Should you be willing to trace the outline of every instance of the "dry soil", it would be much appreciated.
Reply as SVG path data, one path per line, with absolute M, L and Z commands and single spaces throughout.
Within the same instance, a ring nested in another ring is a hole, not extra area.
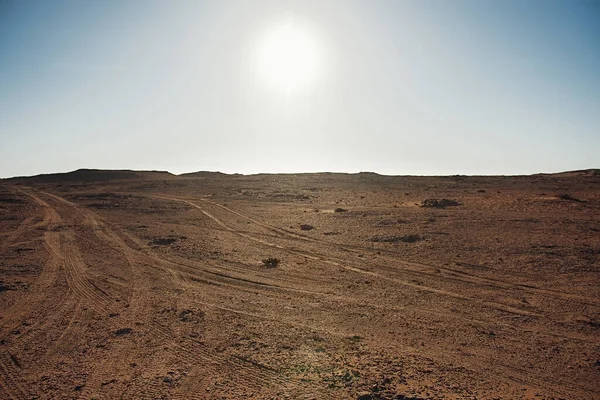
M 513 177 L 389 177 L 372 174 L 227 175 L 205 172 L 180 176 L 150 172 L 88 171 L 0 181 L 0 399 L 241 399 L 600 399 L 600 175 L 594 170 L 560 174 Z M 263 263 L 270 257 L 280 262 Z

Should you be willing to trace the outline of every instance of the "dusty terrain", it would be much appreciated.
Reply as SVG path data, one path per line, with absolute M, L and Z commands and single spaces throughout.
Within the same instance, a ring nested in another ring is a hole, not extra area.
M 0 181 L 0 399 L 168 399 L 239 398 L 282 399 L 600 399 L 600 173 L 591 171 L 521 177 L 387 177 L 374 174 L 236 175 L 201 173 L 180 176 L 158 173 L 80 171 L 68 174 Z M 261 262 L 271 257 L 280 260 L 276 266 Z

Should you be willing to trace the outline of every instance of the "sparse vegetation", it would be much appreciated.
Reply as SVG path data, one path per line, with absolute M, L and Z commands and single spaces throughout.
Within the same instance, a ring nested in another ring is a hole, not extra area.
M 0 292 L 6 291 L 9 290 L 13 290 L 13 289 L 10 285 L 3 281 L 0 281 Z
M 459 202 L 455 200 L 445 199 L 427 199 L 422 202 L 422 203 L 421 207 L 430 208 L 444 208 L 454 206 L 459 206 L 460 204 Z
M 585 321 L 585 323 L 594 328 L 600 328 L 600 321 L 596 320 L 588 320 L 590 321 Z
M 583 200 L 576 198 L 567 193 L 563 193 L 563 194 L 558 195 L 559 199 L 576 202 L 584 202 Z
M 131 334 L 133 330 L 130 328 L 122 328 L 117 330 L 113 333 L 117 336 L 121 336 Z
M 278 266 L 280 262 L 281 261 L 277 258 L 271 257 L 267 258 L 262 260 L 262 261 L 265 267 L 270 268 L 274 268 Z
M 181 240 L 186 239 L 185 235 L 180 237 L 174 237 L 158 238 L 154 239 L 148 243 L 149 245 L 158 246 L 167 246 L 172 244 L 179 240 Z
M 323 378 L 323 381 L 327 383 L 330 389 L 341 388 L 339 387 L 349 386 L 360 378 L 360 372 L 353 370 L 339 370 L 337 371 L 332 371 L 331 374 Z
M 144 182 L 77 183 L 61 187 L 51 184 L 15 187 L 0 180 L 0 199 L 21 196 L 26 204 L 0 203 L 0 301 L 5 303 L 5 336 L 0 342 L 6 363 L 24 390 L 15 394 L 21 398 L 105 396 L 124 390 L 133 398 L 160 392 L 165 398 L 186 392 L 228 399 L 248 397 L 277 398 L 284 395 L 347 399 L 514 398 L 541 379 L 562 383 L 538 390 L 541 397 L 551 398 L 556 385 L 564 398 L 586 398 L 595 381 L 584 379 L 600 370 L 600 356 L 589 349 L 600 332 L 600 307 L 596 306 L 595 275 L 600 254 L 598 211 L 599 179 L 588 177 L 476 177 L 463 184 L 444 177 L 378 177 L 376 182 L 349 175 L 265 175 L 154 179 L 155 187 L 139 188 Z M 268 198 L 273 189 L 295 196 L 300 189 L 314 197 L 307 203 L 294 197 Z M 76 366 L 81 362 L 96 372 L 92 383 Z M 503 350 L 491 364 L 482 348 Z M 513 372 L 524 364 L 534 365 L 532 374 Z M 535 314 L 569 322 L 551 325 Z M 322 185 L 323 190 L 314 193 L 300 188 Z M 189 371 L 190 364 L 203 373 L 201 379 Z M 531 331 L 542 332 L 531 347 Z M 37 299 L 35 309 L 25 310 L 31 299 Z M 124 368 L 104 368 L 115 360 Z M 464 368 L 463 357 L 469 357 L 468 372 Z M 53 379 L 58 364 L 60 380 Z M 89 204 L 107 204 L 103 209 Z
M 400 236 L 375 236 L 372 240 L 373 242 L 382 243 L 396 243 L 400 242 L 407 243 L 414 243 L 424 239 L 420 236 L 415 234 Z

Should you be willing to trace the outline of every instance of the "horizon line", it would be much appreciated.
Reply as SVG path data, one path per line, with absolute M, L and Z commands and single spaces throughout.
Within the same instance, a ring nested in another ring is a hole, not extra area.
M 203 173 L 219 174 L 233 176 L 280 175 L 298 175 L 321 174 L 343 174 L 348 175 L 371 174 L 388 177 L 454 177 L 458 176 L 471 177 L 513 177 L 543 175 L 557 175 L 561 174 L 600 171 L 600 168 L 588 168 L 548 172 L 538 172 L 518 174 L 463 174 L 459 173 L 437 174 L 390 174 L 373 171 L 360 171 L 356 172 L 338 171 L 314 171 L 292 172 L 255 172 L 251 173 L 231 172 L 226 172 L 215 170 L 200 170 L 178 173 L 174 173 L 168 170 L 142 169 L 119 168 L 113 169 L 91 168 L 79 168 L 74 170 L 63 172 L 56 172 L 42 173 L 31 175 L 21 175 L 5 177 L 0 177 L 0 180 L 23 179 L 29 179 L 39 177 L 46 177 L 56 175 L 66 175 L 84 171 L 95 172 L 122 172 L 155 173 L 164 173 L 169 174 L 175 177 L 185 177 L 184 175 Z

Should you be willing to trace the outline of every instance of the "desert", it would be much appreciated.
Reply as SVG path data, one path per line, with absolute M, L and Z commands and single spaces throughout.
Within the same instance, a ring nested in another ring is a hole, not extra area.
M 595 399 L 600 398 L 600 171 L 594 170 L 522 176 L 388 176 L 371 173 L 258 174 L 246 175 L 205 172 L 178 175 L 155 171 L 80 170 L 68 173 L 0 180 L 0 398 L 7 399 L 429 399 Z

